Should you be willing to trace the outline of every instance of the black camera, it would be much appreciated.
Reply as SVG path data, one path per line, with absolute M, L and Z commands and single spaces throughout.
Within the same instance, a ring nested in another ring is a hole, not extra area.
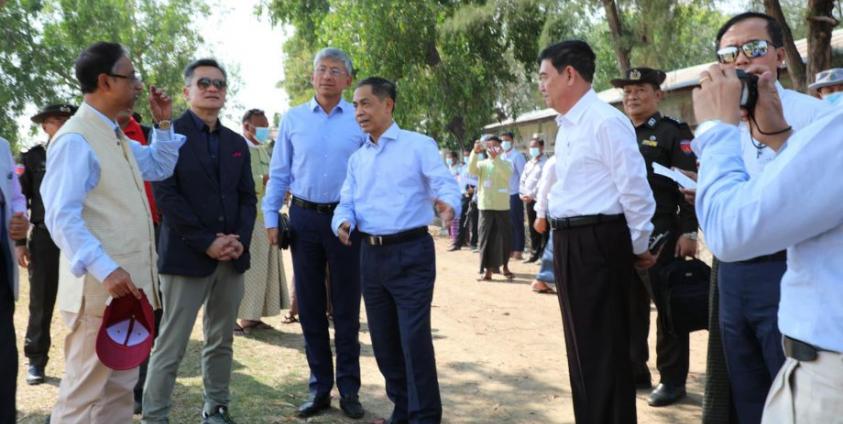
M 758 98 L 758 91 L 757 87 L 758 83 L 758 76 L 746 72 L 740 69 L 736 69 L 737 77 L 742 81 L 742 86 L 740 100 L 740 106 L 752 114 Z

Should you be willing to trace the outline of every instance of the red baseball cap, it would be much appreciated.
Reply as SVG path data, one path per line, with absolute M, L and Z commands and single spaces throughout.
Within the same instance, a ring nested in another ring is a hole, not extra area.
M 117 298 L 113 298 L 105 310 L 96 341 L 96 352 L 101 362 L 108 367 L 115 370 L 127 370 L 137 367 L 148 358 L 152 347 L 155 334 L 155 330 L 153 310 L 145 294 L 140 290 L 141 298 L 137 299 L 132 295 L 128 295 Z

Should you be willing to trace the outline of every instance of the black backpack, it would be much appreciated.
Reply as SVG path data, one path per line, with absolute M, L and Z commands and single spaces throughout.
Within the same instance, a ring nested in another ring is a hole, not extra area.
M 673 331 L 677 334 L 687 333 L 708 328 L 709 316 L 709 295 L 711 268 L 699 259 L 688 260 L 678 259 L 663 267 L 659 272 L 659 277 L 667 288 L 667 300 L 668 314 Z

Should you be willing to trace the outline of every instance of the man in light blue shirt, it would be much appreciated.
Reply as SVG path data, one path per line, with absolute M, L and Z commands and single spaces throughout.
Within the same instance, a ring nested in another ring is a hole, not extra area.
M 62 252 L 64 272 L 60 275 L 58 299 L 63 320 L 70 329 L 65 341 L 65 376 L 62 380 L 52 418 L 55 423 L 71 422 L 100 423 L 131 422 L 134 404 L 133 388 L 138 378 L 137 367 L 127 370 L 110 369 L 94 354 L 97 334 L 108 299 L 126 296 L 142 298 L 141 289 L 156 310 L 160 307 L 155 261 L 154 230 L 143 180 L 156 181 L 170 177 L 186 138 L 173 133 L 171 125 L 172 100 L 154 87 L 150 88 L 150 108 L 157 127 L 148 147 L 127 138 L 116 122 L 117 115 L 133 108 L 136 99 L 143 86 L 125 50 L 117 43 L 98 42 L 82 52 L 75 64 L 75 73 L 85 99 L 81 107 L 57 132 L 48 149 L 46 172 L 40 189 L 45 207 L 45 223 L 53 239 Z
M 426 229 L 434 218 L 433 205 L 437 209 L 445 227 L 460 211 L 460 190 L 455 180 L 440 158 L 435 140 L 421 134 L 400 129 L 392 119 L 397 94 L 395 84 L 378 76 L 360 81 L 354 95 L 357 120 L 370 137 L 365 145 L 350 158 L 340 202 L 332 221 L 332 229 L 345 245 L 361 244 L 361 279 L 370 332 L 377 363 L 386 380 L 386 392 L 395 405 L 388 423 L 441 423 L 442 411 L 431 331 L 431 305 L 436 272 L 433 240 Z M 350 233 L 355 229 L 362 234 L 361 241 L 352 240 Z
M 769 135 L 757 134 L 758 140 L 769 146 L 781 146 L 776 159 L 767 165 L 763 173 L 751 178 L 741 157 L 740 134 L 737 126 L 741 113 L 738 106 L 742 83 L 731 68 L 713 65 L 699 77 L 703 87 L 694 91 L 694 107 L 699 126 L 693 147 L 701 161 L 696 209 L 708 246 L 717 257 L 727 261 L 738 261 L 787 249 L 787 270 L 782 278 L 778 320 L 787 359 L 772 383 L 764 409 L 762 423 L 800 423 L 833 422 L 839 419 L 840 392 L 843 387 L 843 250 L 843 186 L 840 182 L 838 167 L 843 161 L 843 112 L 829 114 L 795 133 L 782 113 L 782 101 L 775 87 L 773 72 L 767 71 L 761 75 L 758 85 L 758 102 L 754 109 L 755 124 Z
M 519 193 L 521 176 L 525 168 L 527 162 L 523 153 L 514 148 L 514 134 L 511 132 L 506 132 L 501 135 L 502 142 L 501 145 L 505 152 L 500 157 L 512 164 L 513 172 L 509 182 L 510 208 L 509 212 L 512 223 L 512 247 L 511 258 L 521 260 L 525 245 L 524 212 L 524 205 Z
M 352 61 L 339 49 L 327 48 L 316 54 L 312 79 L 315 95 L 309 102 L 292 109 L 282 118 L 270 165 L 270 174 L 262 206 L 270 243 L 277 244 L 278 212 L 288 191 L 292 194 L 289 226 L 293 236 L 291 247 L 296 295 L 310 372 L 309 399 L 298 409 L 299 417 L 312 416 L 330 407 L 330 394 L 334 384 L 334 371 L 326 306 L 329 300 L 333 306 L 336 352 L 336 383 L 341 397 L 340 406 L 349 417 L 360 418 L 364 413 L 358 398 L 360 383 L 359 353 L 360 347 L 358 339 L 360 299 L 359 266 L 359 243 L 344 247 L 331 232 L 331 219 L 338 201 L 349 158 L 362 144 L 365 138 L 354 117 L 354 108 L 341 97 L 344 90 L 352 82 Z M 330 300 L 325 288 L 326 263 L 330 270 L 331 296 Z

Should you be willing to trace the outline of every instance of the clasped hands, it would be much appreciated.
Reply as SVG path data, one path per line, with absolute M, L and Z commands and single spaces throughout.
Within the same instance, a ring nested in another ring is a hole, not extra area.
M 235 234 L 229 234 L 217 233 L 216 238 L 208 248 L 205 253 L 210 257 L 219 261 L 226 261 L 238 259 L 242 254 L 245 248 L 239 240 L 239 235 Z

